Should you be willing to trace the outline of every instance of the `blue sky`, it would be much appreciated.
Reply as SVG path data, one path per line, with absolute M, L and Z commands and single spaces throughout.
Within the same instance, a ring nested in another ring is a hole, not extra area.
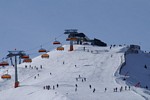
M 68 42 L 65 41 L 66 35 L 62 35 L 65 29 L 78 29 L 79 32 L 83 32 L 90 38 L 98 38 L 105 42 L 109 44 L 140 44 L 143 50 L 150 51 L 149 39 L 150 35 L 150 0 L 0 0 L 0 47 L 0 58 L 2 58 L 8 54 L 7 50 L 14 50 L 15 48 L 18 50 L 30 50 L 27 53 L 36 55 L 38 49 L 40 49 L 40 46 L 43 45 L 43 48 L 50 50 L 54 48 L 52 43 L 56 37 L 61 36 L 57 39 L 64 44 Z

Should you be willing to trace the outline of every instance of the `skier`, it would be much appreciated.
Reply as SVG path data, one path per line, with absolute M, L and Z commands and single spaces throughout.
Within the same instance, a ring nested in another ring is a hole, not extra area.
M 76 68 L 76 65 L 75 66 Z
M 25 68 L 27 68 L 27 65 L 25 65 Z
M 112 53 L 111 55 L 111 59 L 113 57 Z
M 55 88 L 55 86 L 53 86 L 53 91 Z
M 89 85 L 90 90 L 91 89 L 91 85 Z
M 82 83 L 84 81 L 82 78 Z
M 81 78 L 80 74 L 79 77 L 80 78 Z
M 111 50 L 111 45 L 110 48 Z
M 38 67 L 35 69 L 38 70 Z
M 46 89 L 48 89 L 48 86 L 46 84 Z
M 147 66 L 145 64 L 144 68 L 147 69 Z
M 47 89 L 50 90 L 50 85 L 49 86 L 48 84 Z
M 57 88 L 59 87 L 58 83 L 57 86 L 56 84 Z
M 148 89 L 148 88 L 147 84 L 145 88 Z
M 42 65 L 40 65 L 41 70 L 42 69 Z
M 129 85 L 129 89 L 130 91 L 130 87 Z
M 77 83 L 76 85 L 75 83 L 75 87 L 78 87 Z
M 75 88 L 75 93 L 77 90 L 77 88 Z
M 44 91 L 45 90 L 45 86 L 43 86 Z
M 116 92 L 116 88 L 114 88 L 114 92 Z
M 85 47 L 83 47 L 84 52 L 85 51 Z
M 120 92 L 121 92 L 123 88 L 122 87 L 121 85 Z
M 114 88 L 114 92 L 117 92 L 117 88 L 118 87 Z
M 117 86 L 116 88 L 116 93 L 117 91 Z
M 95 93 L 96 89 L 94 87 L 93 92 L 94 93 Z
M 107 88 L 105 88 L 105 93 L 107 90 Z
M 78 78 L 76 78 L 76 81 L 78 81 Z

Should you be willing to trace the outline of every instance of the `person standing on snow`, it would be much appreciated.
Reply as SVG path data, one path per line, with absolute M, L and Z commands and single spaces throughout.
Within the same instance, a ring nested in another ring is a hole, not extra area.
M 85 47 L 83 47 L 84 52 L 85 51 Z
M 75 66 L 76 68 L 76 65 Z
M 117 86 L 116 88 L 116 93 L 117 91 Z
M 94 87 L 93 92 L 94 93 L 95 93 L 96 89 Z
M 105 88 L 105 93 L 107 90 L 107 88 Z
M 75 89 L 75 93 L 77 90 L 77 86 Z
M 123 87 L 121 85 L 120 92 L 122 92 Z
M 56 84 L 57 88 L 59 87 L 58 83 L 57 86 Z
M 45 90 L 45 86 L 43 86 L 44 91 Z
M 42 65 L 40 65 L 41 70 L 42 69 Z
M 55 88 L 55 86 L 53 86 L 53 91 Z
M 78 87 L 77 83 L 76 85 L 75 83 L 75 87 Z
M 90 90 L 91 89 L 91 85 L 89 85 Z
M 130 91 L 130 87 L 129 85 L 129 89 Z

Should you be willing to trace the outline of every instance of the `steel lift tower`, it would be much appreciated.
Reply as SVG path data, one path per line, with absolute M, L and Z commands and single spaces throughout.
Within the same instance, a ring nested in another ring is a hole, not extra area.
M 68 34 L 68 38 L 65 40 L 70 41 L 70 50 L 68 51 L 73 51 L 74 50 L 73 46 L 73 42 L 76 41 L 77 41 L 77 39 L 75 35 L 75 34 L 79 33 L 77 31 L 79 30 L 76 29 L 69 29 L 65 30 L 64 34 Z
M 20 87 L 19 86 L 18 76 L 17 69 L 17 57 L 19 57 L 19 59 L 23 56 L 25 55 L 24 51 L 20 51 L 14 50 L 16 51 L 7 51 L 10 53 L 7 55 L 8 56 L 6 57 L 11 59 L 11 62 L 13 62 L 12 59 L 14 56 L 15 62 L 15 63 L 11 65 L 14 65 L 15 69 L 15 81 L 14 88 Z

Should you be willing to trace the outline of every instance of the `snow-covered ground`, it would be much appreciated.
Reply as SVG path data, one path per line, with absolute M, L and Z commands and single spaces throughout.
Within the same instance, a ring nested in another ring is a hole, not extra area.
M 4 80 L 0 79 L 0 100 L 30 100 L 59 100 L 144 100 L 150 98 L 149 94 L 148 96 L 149 91 L 147 90 L 135 87 L 133 84 L 126 84 L 126 81 L 120 80 L 124 75 L 129 68 L 125 69 L 126 67 L 123 68 L 122 75 L 119 75 L 119 69 L 124 61 L 124 52 L 126 51 L 126 47 L 115 47 L 111 49 L 108 47 L 86 46 L 80 45 L 74 45 L 74 51 L 68 51 L 69 47 L 68 45 L 64 45 L 65 51 L 59 51 L 55 50 L 48 52 L 51 58 L 47 59 L 43 59 L 39 56 L 33 59 L 33 63 L 23 63 L 18 66 L 19 77 L 20 87 L 16 88 L 13 88 L 14 82 L 14 67 L 10 66 L 0 69 L 0 75 L 6 73 L 6 69 L 12 75 L 12 79 L 8 80 Z M 144 80 L 138 80 L 149 86 L 148 77 L 145 81 L 143 76 L 140 77 Z M 44 88 L 44 86 L 50 85 L 50 90 Z M 132 82 L 132 79 L 129 78 L 127 83 Z M 145 57 L 149 59 L 147 55 L 143 55 L 143 59 Z M 130 60 L 126 61 L 132 64 L 132 60 L 128 59 Z M 138 70 L 133 71 L 134 68 L 130 68 L 133 72 L 133 73 Z M 117 92 L 113 92 L 115 88 L 117 88 Z M 149 65 L 148 60 L 144 62 Z M 85 51 L 84 52 L 83 47 L 86 47 Z M 136 62 L 140 62 L 138 58 Z M 131 67 L 127 64 L 126 66 Z M 24 67 L 27 65 L 27 68 Z M 121 87 L 122 91 L 120 92 Z M 42 64 L 42 68 L 40 67 Z M 130 89 L 129 86 L 127 86 L 130 85 Z M 58 83 L 58 88 L 57 86 Z

